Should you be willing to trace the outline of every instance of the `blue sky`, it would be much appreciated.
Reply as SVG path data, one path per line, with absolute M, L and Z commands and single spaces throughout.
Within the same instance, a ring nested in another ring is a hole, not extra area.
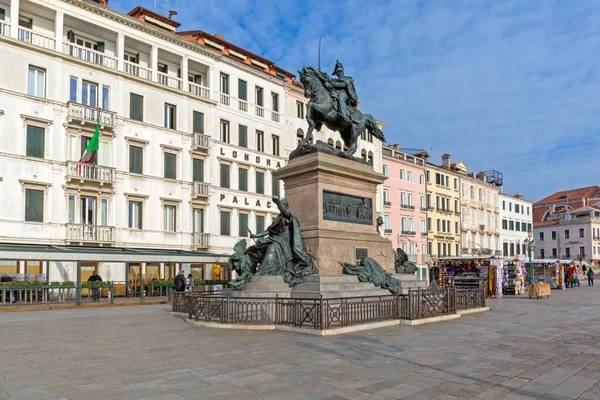
M 389 143 L 399 143 L 402 147 L 426 149 L 432 156 L 429 160 L 440 164 L 442 153 L 452 154 L 452 162 L 464 161 L 472 172 L 494 169 L 504 172 L 505 193 L 521 193 L 534 202 L 558 190 L 600 184 L 600 12 L 595 1 L 412 1 L 316 1 L 224 0 L 214 1 L 168 0 L 167 8 L 178 10 L 182 30 L 198 29 L 221 34 L 229 41 L 272 60 L 294 73 L 304 65 L 317 65 L 317 40 L 322 37 L 321 67 L 329 72 L 338 58 L 344 63 L 346 74 L 354 78 L 362 110 L 387 123 L 384 132 Z M 125 1 L 112 0 L 109 5 L 125 13 L 139 4 L 154 9 L 154 0 Z M 159 12 L 165 7 L 158 1 Z

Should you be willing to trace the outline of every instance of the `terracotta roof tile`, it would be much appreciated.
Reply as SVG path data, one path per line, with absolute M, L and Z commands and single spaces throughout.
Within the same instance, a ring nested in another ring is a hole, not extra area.
M 555 220 L 551 221 L 542 221 L 536 222 L 533 224 L 534 228 L 548 226 L 554 225 L 558 225 L 559 221 L 558 220 Z

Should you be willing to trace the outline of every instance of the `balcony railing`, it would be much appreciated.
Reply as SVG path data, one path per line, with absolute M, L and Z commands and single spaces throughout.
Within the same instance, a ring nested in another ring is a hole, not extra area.
M 157 72 L 157 82 L 168 87 L 181 90 L 182 88 L 183 90 L 183 80 L 179 78 L 170 76 L 168 74 L 161 72 Z
M 248 112 L 248 102 L 244 100 L 238 99 L 238 109 L 241 111 Z
M 427 207 L 420 207 L 420 211 L 423 212 L 427 212 L 428 208 L 427 210 Z
M 188 92 L 196 96 L 201 97 L 206 99 L 210 99 L 210 89 L 206 87 L 190 82 L 188 82 Z
M 66 224 L 67 230 L 67 240 L 71 242 L 92 242 L 101 244 L 115 242 L 114 227 L 107 226 L 80 224 Z
M 418 263 L 418 254 L 407 254 L 408 258 L 409 261 L 414 263 Z
M 402 204 L 399 206 L 403 209 L 415 210 L 414 209 L 416 208 L 412 205 L 406 204 Z
M 63 43 L 63 52 L 68 55 L 72 57 L 109 68 L 113 69 L 117 69 L 117 60 L 116 58 L 94 50 L 71 43 Z
M 210 192 L 210 183 L 200 182 L 193 182 L 193 190 L 192 194 L 197 197 L 208 197 Z
M 199 249 L 206 249 L 210 247 L 210 234 L 208 233 L 193 233 L 193 242 L 192 244 L 194 248 Z
M 0 35 L 10 36 L 10 25 L 3 22 L 0 22 Z
M 125 61 L 123 64 L 123 72 L 128 74 L 134 76 L 147 80 L 152 80 L 152 71 L 148 68 L 142 67 L 137 64 Z
M 385 233 L 388 234 L 389 234 L 393 233 L 392 229 L 385 229 Z
M 404 230 L 403 228 L 402 233 L 404 235 L 408 235 L 412 236 L 416 235 L 416 232 L 414 231 Z
M 200 133 L 195 133 L 194 136 L 194 146 L 197 148 L 207 150 L 209 147 L 210 140 L 210 136 Z
M 470 252 L 468 251 L 471 250 L 467 247 L 462 247 L 461 249 L 461 253 L 465 254 Z
M 94 164 L 75 162 L 69 161 L 67 164 L 67 178 L 72 179 L 88 180 L 112 184 L 115 182 L 115 169 L 110 167 L 101 166 Z
M 389 206 L 387 207 L 391 206 L 391 202 L 389 201 L 385 201 L 384 199 L 384 206 Z
M 452 214 L 453 212 L 453 211 L 447 208 L 443 208 L 439 207 L 437 209 L 438 212 L 449 214 Z
M 49 49 L 55 49 L 55 38 L 47 36 L 23 27 L 18 27 L 18 38 L 19 40 L 30 44 Z
M 280 115 L 279 113 L 275 111 L 271 111 L 271 117 L 272 121 L 277 122 L 281 121 L 280 120 Z
M 69 120 L 77 120 L 81 122 L 81 124 L 90 123 L 95 125 L 99 121 L 102 126 L 114 127 L 116 124 L 116 113 L 98 108 L 72 102 L 68 102 L 68 116 Z
M 230 97 L 229 95 L 224 93 L 220 93 L 220 103 L 224 105 L 229 106 L 230 104 Z
M 265 113 L 264 107 L 257 105 L 255 107 L 255 114 L 260 117 L 264 117 L 264 111 Z

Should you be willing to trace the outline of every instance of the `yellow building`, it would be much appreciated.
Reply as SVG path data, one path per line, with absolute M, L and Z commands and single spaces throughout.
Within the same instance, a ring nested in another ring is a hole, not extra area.
M 428 236 L 428 252 L 434 262 L 445 256 L 456 256 L 460 254 L 460 208 L 459 175 L 450 166 L 450 155 L 444 154 L 442 158 L 442 165 L 436 165 L 427 161 L 426 170 L 426 184 L 428 213 L 427 218 Z

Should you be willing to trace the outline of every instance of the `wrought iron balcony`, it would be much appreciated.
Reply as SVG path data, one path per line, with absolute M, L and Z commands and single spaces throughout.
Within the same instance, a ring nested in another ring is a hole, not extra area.
M 561 258 L 566 259 L 571 259 L 572 257 L 572 255 L 570 254 L 565 254 L 561 256 Z
M 88 124 L 95 125 L 100 122 L 101 127 L 105 127 L 114 128 L 116 125 L 116 113 L 99 108 L 72 102 L 67 102 L 68 110 L 68 122 L 70 123 L 76 121 L 83 125 Z
M 67 173 L 66 177 L 68 181 L 78 180 L 82 183 L 87 181 L 96 183 L 100 185 L 108 184 L 113 185 L 116 180 L 116 172 L 115 168 L 102 166 L 95 164 L 84 163 L 69 161 L 67 164 Z
M 412 205 L 406 204 L 402 204 L 399 206 L 403 209 L 415 210 L 414 209 L 416 208 Z
M 86 243 L 96 243 L 101 245 L 114 243 L 115 240 L 114 227 L 110 226 L 91 225 L 83 224 L 66 224 L 67 230 L 67 242 L 77 242 L 81 244 Z
M 195 249 L 208 249 L 210 246 L 210 234 L 208 233 L 193 233 L 192 243 L 192 247 Z
M 389 234 L 393 233 L 392 229 L 385 229 L 385 233 L 388 234 Z
M 414 231 L 404 230 L 403 228 L 402 233 L 403 235 L 407 235 L 412 236 L 416 235 L 416 232 Z
M 390 207 L 391 205 L 391 201 L 384 201 L 384 206 Z
M 210 141 L 210 136 L 200 133 L 194 133 L 194 140 L 193 145 L 196 150 L 201 150 L 206 151 L 209 149 Z
M 193 182 L 193 190 L 192 192 L 193 196 L 198 197 L 209 197 L 210 191 L 210 183 L 200 182 Z
M 423 212 L 427 212 L 428 208 L 427 210 L 427 207 L 420 207 L 420 211 Z

